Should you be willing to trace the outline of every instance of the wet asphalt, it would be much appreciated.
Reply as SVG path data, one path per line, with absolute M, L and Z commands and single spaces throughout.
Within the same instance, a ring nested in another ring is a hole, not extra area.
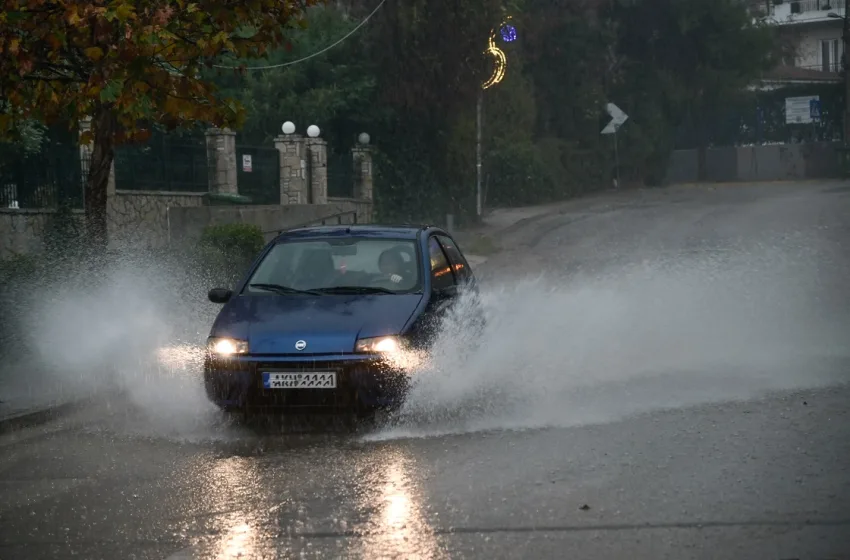
M 746 398 L 644 411 L 627 417 L 558 428 L 483 431 L 419 437 L 372 438 L 338 429 L 330 433 L 286 434 L 275 424 L 203 423 L 190 433 L 138 429 L 151 419 L 120 396 L 54 422 L 0 436 L 0 559 L 361 558 L 673 558 L 822 559 L 850 556 L 850 350 L 826 356 L 808 355 L 802 368 L 818 381 Z M 535 269 L 582 271 L 591 275 L 652 256 L 690 254 L 744 246 L 755 254 L 759 248 L 817 240 L 820 284 L 829 322 L 850 332 L 850 248 L 850 188 L 838 183 L 672 189 L 586 202 L 515 229 L 503 244 L 510 253 L 494 256 L 481 270 L 482 279 L 502 278 Z M 636 381 L 616 397 L 625 403 L 633 391 L 651 391 L 663 398 L 670 381 Z

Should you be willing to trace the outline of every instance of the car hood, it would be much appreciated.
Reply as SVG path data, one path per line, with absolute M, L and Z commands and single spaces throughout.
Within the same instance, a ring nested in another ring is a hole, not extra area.
M 315 296 L 301 295 L 287 296 L 271 295 L 239 295 L 230 300 L 221 311 L 213 327 L 211 335 L 247 340 L 251 354 L 319 354 L 352 352 L 357 339 L 400 334 L 422 299 L 422 294 L 329 295 Z M 295 343 L 301 340 L 307 343 L 302 351 L 295 350 Z

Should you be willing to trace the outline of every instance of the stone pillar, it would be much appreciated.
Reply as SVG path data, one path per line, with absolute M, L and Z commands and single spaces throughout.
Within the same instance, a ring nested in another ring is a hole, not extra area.
M 355 146 L 352 150 L 353 169 L 354 173 L 355 183 L 354 196 L 356 199 L 373 201 L 373 188 L 372 157 L 371 150 L 365 146 Z
M 275 138 L 275 146 L 280 154 L 280 196 L 281 204 L 309 204 L 309 194 L 306 183 L 307 179 L 306 173 L 307 163 L 305 159 L 305 145 L 304 140 L 300 135 L 294 134 L 280 135 Z
M 311 196 L 309 201 L 313 204 L 327 204 L 327 145 L 326 141 L 320 138 L 307 138 L 305 142 L 308 159 L 308 164 L 310 167 L 310 185 L 309 185 Z
M 217 194 L 238 194 L 236 148 L 236 133 L 228 129 L 213 128 L 206 131 L 206 137 L 209 192 Z

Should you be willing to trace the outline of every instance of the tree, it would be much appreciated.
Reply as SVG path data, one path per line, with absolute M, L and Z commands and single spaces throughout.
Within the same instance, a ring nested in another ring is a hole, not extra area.
M 254 144 L 269 143 L 278 135 L 283 121 L 291 120 L 304 132 L 309 124 L 319 125 L 330 148 L 350 148 L 359 131 L 372 130 L 375 119 L 389 118 L 377 103 L 376 70 L 363 52 L 363 45 L 370 31 L 367 27 L 354 34 L 341 44 L 315 57 L 306 58 L 324 49 L 348 33 L 360 20 L 349 18 L 341 9 L 328 5 L 311 7 L 306 13 L 310 26 L 289 35 L 289 44 L 271 51 L 261 64 L 273 67 L 240 75 L 220 70 L 206 72 L 220 91 L 238 100 L 246 108 L 246 120 L 240 132 L 243 139 Z M 296 61 L 300 61 L 295 64 L 275 67 Z M 246 62 L 236 60 L 233 65 Z
M 0 113 L 0 134 L 12 131 L 18 118 L 33 119 L 47 123 L 65 121 L 74 124 L 91 117 L 91 130 L 84 133 L 80 142 L 93 145 L 85 192 L 86 227 L 92 243 L 106 244 L 106 192 L 116 144 L 145 139 L 152 123 L 161 123 L 171 130 L 188 123 L 203 122 L 219 126 L 237 126 L 244 120 L 244 110 L 236 101 L 219 96 L 213 84 L 201 77 L 201 70 L 228 51 L 243 59 L 263 57 L 269 48 L 284 43 L 287 24 L 303 23 L 303 8 L 318 1 L 306 0 L 298 3 L 275 0 L 152 0 L 142 3 L 126 0 L 3 0 L 3 10 L 0 14 L 0 98 L 7 100 L 12 110 Z
M 688 124 L 695 130 L 700 150 L 700 176 L 704 174 L 709 125 L 718 118 L 719 114 L 764 72 L 774 67 L 783 51 L 773 28 L 753 22 L 745 4 L 737 0 L 616 0 L 606 15 L 615 25 L 618 37 L 617 52 L 621 70 L 618 82 L 608 91 L 632 117 L 627 134 L 642 134 L 641 142 L 631 142 L 635 147 L 655 146 L 654 153 L 646 155 L 646 161 L 653 161 L 652 167 L 663 167 L 672 147 L 674 133 L 677 127 Z

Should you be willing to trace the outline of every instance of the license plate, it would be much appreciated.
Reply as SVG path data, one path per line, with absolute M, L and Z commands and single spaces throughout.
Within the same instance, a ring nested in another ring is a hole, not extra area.
M 293 373 L 271 372 L 262 372 L 263 383 L 263 387 L 267 389 L 333 389 L 337 387 L 337 374 L 334 372 L 305 372 Z

